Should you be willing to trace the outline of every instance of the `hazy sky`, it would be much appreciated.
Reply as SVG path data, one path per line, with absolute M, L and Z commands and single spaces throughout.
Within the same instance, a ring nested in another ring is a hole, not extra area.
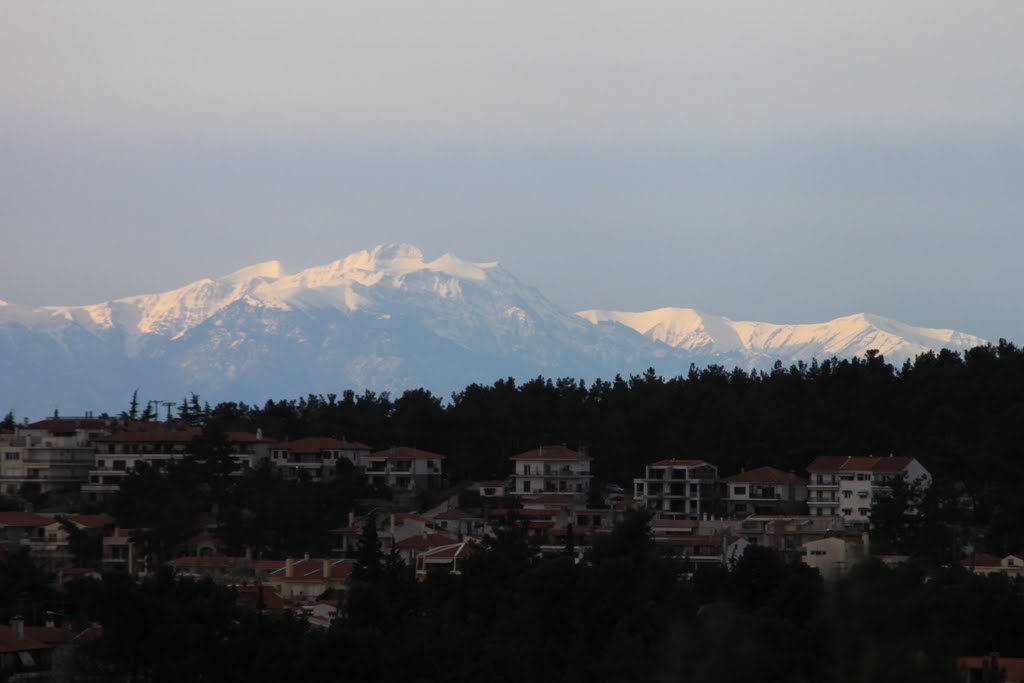
M 294 269 L 326 262 L 383 241 L 411 241 L 433 258 L 448 250 L 471 260 L 497 260 L 566 308 L 642 309 L 675 304 L 740 318 L 802 323 L 866 310 L 914 323 L 1024 341 L 1021 263 L 1024 252 L 1024 2 L 762 2 L 445 1 L 417 2 L 61 2 L 9 0 L 0 11 L 0 299 L 27 304 L 78 304 L 169 288 L 274 257 Z

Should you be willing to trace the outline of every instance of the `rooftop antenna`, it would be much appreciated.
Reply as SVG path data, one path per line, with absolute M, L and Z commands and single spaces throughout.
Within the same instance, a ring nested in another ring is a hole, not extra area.
M 171 420 L 171 408 L 176 405 L 176 402 L 161 402 L 166 407 L 167 413 L 167 417 L 166 421 L 169 423 Z

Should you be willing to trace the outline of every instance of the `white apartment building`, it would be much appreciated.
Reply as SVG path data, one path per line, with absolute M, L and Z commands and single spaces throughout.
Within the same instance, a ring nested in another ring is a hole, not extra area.
M 94 440 L 109 433 L 114 421 L 88 416 L 79 418 L 54 418 L 17 426 L 13 432 L 0 433 L 0 492 L 13 496 L 23 491 L 46 493 L 53 491 L 76 491 L 86 481 L 94 459 Z
M 646 466 L 645 477 L 634 479 L 634 498 L 662 519 L 697 519 L 704 514 L 715 514 L 719 497 L 719 483 L 717 467 L 703 460 L 687 459 L 665 459 Z
M 808 481 L 794 474 L 768 466 L 744 471 L 723 479 L 724 499 L 727 515 L 741 517 L 745 517 L 751 514 L 772 514 L 787 513 L 794 514 L 803 511 L 808 495 Z
M 333 477 L 341 460 L 348 460 L 353 466 L 361 467 L 365 465 L 364 460 L 370 453 L 370 447 L 364 444 L 324 437 L 311 437 L 273 444 L 270 448 L 271 464 L 288 478 L 308 477 L 313 480 L 320 480 Z
M 435 489 L 443 487 L 443 462 L 447 456 L 409 447 L 397 447 L 372 453 L 364 457 L 364 472 L 371 483 L 397 490 L 414 490 Z
M 807 467 L 810 474 L 808 506 L 812 515 L 823 516 L 840 515 L 847 524 L 865 526 L 869 523 L 870 511 L 873 500 L 880 494 L 887 492 L 893 477 L 900 477 L 909 483 L 919 481 L 924 486 L 929 486 L 931 478 L 929 472 L 914 458 L 889 456 L 885 457 L 868 456 L 864 457 L 820 456 Z
M 592 458 L 586 454 L 585 450 L 575 451 L 563 446 L 540 446 L 542 447 L 510 457 L 516 469 L 512 477 L 512 494 L 525 498 L 532 498 L 548 493 L 559 493 L 572 494 L 578 502 L 584 502 L 590 487 L 590 466 Z

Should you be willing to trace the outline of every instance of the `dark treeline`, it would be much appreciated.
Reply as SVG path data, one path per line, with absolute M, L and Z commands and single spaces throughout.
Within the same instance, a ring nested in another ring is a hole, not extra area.
M 692 368 L 687 376 L 664 378 L 654 372 L 588 384 L 576 379 L 500 380 L 489 386 L 471 385 L 445 401 L 423 389 L 407 391 L 397 398 L 365 391 L 268 402 L 262 407 L 232 402 L 201 408 L 197 400 L 186 401 L 182 417 L 222 429 L 256 430 L 281 439 L 326 434 L 365 442 L 376 448 L 407 444 L 447 455 L 446 471 L 453 480 L 503 477 L 511 471 L 510 456 L 546 443 L 588 447 L 597 481 L 627 484 L 651 461 L 668 456 L 704 458 L 718 465 L 722 476 L 764 464 L 800 472 L 815 455 L 882 455 L 890 453 L 919 458 L 936 478 L 936 496 L 964 501 L 971 514 L 963 523 L 991 526 L 1011 551 L 1024 543 L 1016 528 L 1024 515 L 1024 497 L 1018 495 L 1024 476 L 1024 351 L 1002 340 L 997 346 L 978 347 L 962 354 L 946 351 L 925 354 L 897 369 L 870 351 L 865 358 L 775 367 L 771 372 Z
M 461 575 L 437 573 L 415 582 L 409 571 L 365 538 L 344 608 L 328 630 L 312 629 L 290 613 L 244 611 L 237 606 L 233 589 L 159 573 L 138 583 L 122 575 L 74 582 L 58 600 L 70 619 L 103 623 L 103 637 L 78 651 L 78 669 L 111 680 L 151 681 L 461 681 L 812 681 L 819 683 L 870 681 L 958 681 L 955 656 L 999 651 L 1005 656 L 1024 656 L 1019 624 L 1024 616 L 1024 596 L 1005 576 L 981 577 L 959 568 L 926 574 L 910 566 L 893 569 L 868 561 L 835 583 L 825 583 L 814 569 L 786 562 L 770 550 L 750 547 L 733 568 L 702 564 L 692 575 L 680 575 L 689 568 L 661 555 L 647 534 L 644 514 L 629 515 L 611 536 L 600 539 L 580 564 L 567 555 L 540 559 L 518 528 L 506 528 L 463 564 Z M 30 570 L 0 581 L 0 608 L 9 608 L 36 583 Z

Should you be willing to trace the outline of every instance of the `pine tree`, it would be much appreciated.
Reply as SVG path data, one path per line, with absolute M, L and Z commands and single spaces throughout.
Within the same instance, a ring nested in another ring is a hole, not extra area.
M 381 546 L 377 531 L 375 513 L 370 513 L 365 520 L 357 549 L 356 564 L 353 571 L 353 578 L 362 581 L 373 583 L 380 579 L 383 573 Z
M 0 428 L 8 430 L 13 430 L 16 425 L 16 421 L 13 409 L 8 411 L 8 412 L 0 423 Z

